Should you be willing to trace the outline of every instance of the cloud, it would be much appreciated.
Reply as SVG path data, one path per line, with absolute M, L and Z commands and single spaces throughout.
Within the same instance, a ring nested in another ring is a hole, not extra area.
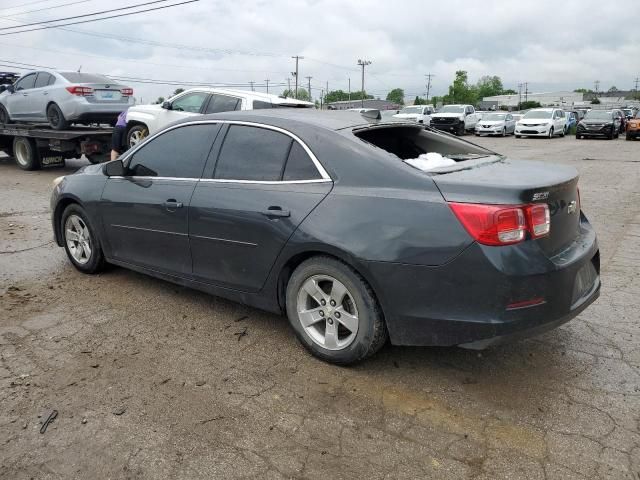
M 300 61 L 300 83 L 307 85 L 306 76 L 312 76 L 313 94 L 318 97 L 321 88 L 346 89 L 350 77 L 352 89 L 360 89 L 360 70 L 356 63 L 359 57 L 373 61 L 366 71 L 366 89 L 383 97 L 390 88 L 401 87 L 411 96 L 424 93 L 424 74 L 433 72 L 432 94 L 445 93 L 457 69 L 466 69 L 472 82 L 483 75 L 500 75 L 508 88 L 527 80 L 530 90 L 572 89 L 591 86 L 599 79 L 603 90 L 614 84 L 621 89 L 631 88 L 640 55 L 640 39 L 636 27 L 640 22 L 640 12 L 633 1 L 621 1 L 603 10 L 601 1 L 585 0 L 521 2 L 449 0 L 445 3 L 420 0 L 403 1 L 273 0 L 203 0 L 199 2 L 146 14 L 69 27 L 91 35 L 55 30 L 50 30 L 0 37 L 1 59 L 76 69 L 135 77 L 197 82 L 262 83 L 269 78 L 273 91 L 280 92 L 294 69 L 293 54 L 306 57 Z M 12 18 L 29 22 L 129 5 L 132 0 L 113 0 L 106 5 L 102 0 L 92 0 L 83 4 L 80 13 L 76 5 Z M 131 84 L 145 100 L 169 94 L 176 86 Z M 138 38 L 153 44 L 93 36 L 104 35 Z M 1 17 L 30 9 L 3 7 Z M 17 25 L 15 21 L 0 18 L 0 27 Z M 48 0 L 47 5 L 59 5 L 63 0 Z M 170 48 L 167 44 L 187 46 L 183 48 Z

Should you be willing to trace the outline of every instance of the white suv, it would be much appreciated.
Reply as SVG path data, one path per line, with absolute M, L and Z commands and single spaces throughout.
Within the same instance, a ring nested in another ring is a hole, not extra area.
M 565 136 L 565 126 L 566 120 L 565 113 L 562 109 L 552 108 L 537 108 L 528 111 L 516 124 L 515 137 L 520 138 L 523 136 L 541 136 L 550 138 L 556 135 Z
M 395 118 L 403 119 L 407 120 L 411 120 L 428 125 L 431 123 L 431 116 L 435 110 L 432 105 L 413 105 L 404 107 L 396 114 L 392 116 Z
M 127 146 L 131 147 L 139 142 L 147 136 L 154 133 L 170 123 L 190 116 L 240 110 L 249 110 L 286 107 L 310 108 L 315 107 L 313 103 L 275 95 L 250 91 L 207 88 L 194 88 L 181 93 L 171 98 L 160 105 L 138 105 L 129 108 L 127 112 Z

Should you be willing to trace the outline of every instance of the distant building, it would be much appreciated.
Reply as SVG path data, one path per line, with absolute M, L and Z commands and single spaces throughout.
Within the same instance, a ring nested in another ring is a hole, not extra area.
M 519 102 L 530 101 L 538 101 L 543 107 L 548 106 L 571 107 L 575 104 L 582 104 L 584 94 L 570 91 L 559 91 L 553 92 L 535 93 L 529 92 L 525 95 L 523 92 L 521 95 L 515 94 L 491 96 L 483 98 L 481 104 L 488 103 L 486 104 L 495 105 L 498 110 L 501 107 L 506 107 L 517 110 Z
M 402 108 L 397 104 L 385 100 L 375 99 L 366 99 L 364 102 L 364 108 L 370 108 L 382 110 L 396 110 Z M 338 110 L 345 110 L 353 108 L 359 108 L 363 107 L 362 100 L 353 100 L 351 101 L 343 101 L 331 102 L 327 104 L 327 108 Z

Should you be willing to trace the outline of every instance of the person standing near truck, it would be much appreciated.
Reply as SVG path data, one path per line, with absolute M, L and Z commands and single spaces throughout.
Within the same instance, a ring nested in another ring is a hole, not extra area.
M 128 109 L 119 114 L 118 118 L 113 130 L 112 139 L 111 160 L 115 160 L 120 155 L 124 152 L 125 148 L 124 146 L 125 144 L 126 133 L 127 119 L 126 118 Z

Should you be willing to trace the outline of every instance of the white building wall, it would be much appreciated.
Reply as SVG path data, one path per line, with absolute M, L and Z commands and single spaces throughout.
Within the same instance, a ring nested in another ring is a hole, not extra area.
M 498 107 L 503 105 L 513 107 L 517 107 L 519 99 L 523 102 L 526 100 L 539 102 L 543 106 L 573 106 L 574 103 L 583 101 L 583 94 L 581 93 L 566 91 L 560 91 L 558 92 L 530 93 L 525 97 L 523 93 L 520 97 L 518 94 L 508 95 L 501 95 L 488 97 L 484 97 L 482 101 L 493 101 L 498 102 Z

